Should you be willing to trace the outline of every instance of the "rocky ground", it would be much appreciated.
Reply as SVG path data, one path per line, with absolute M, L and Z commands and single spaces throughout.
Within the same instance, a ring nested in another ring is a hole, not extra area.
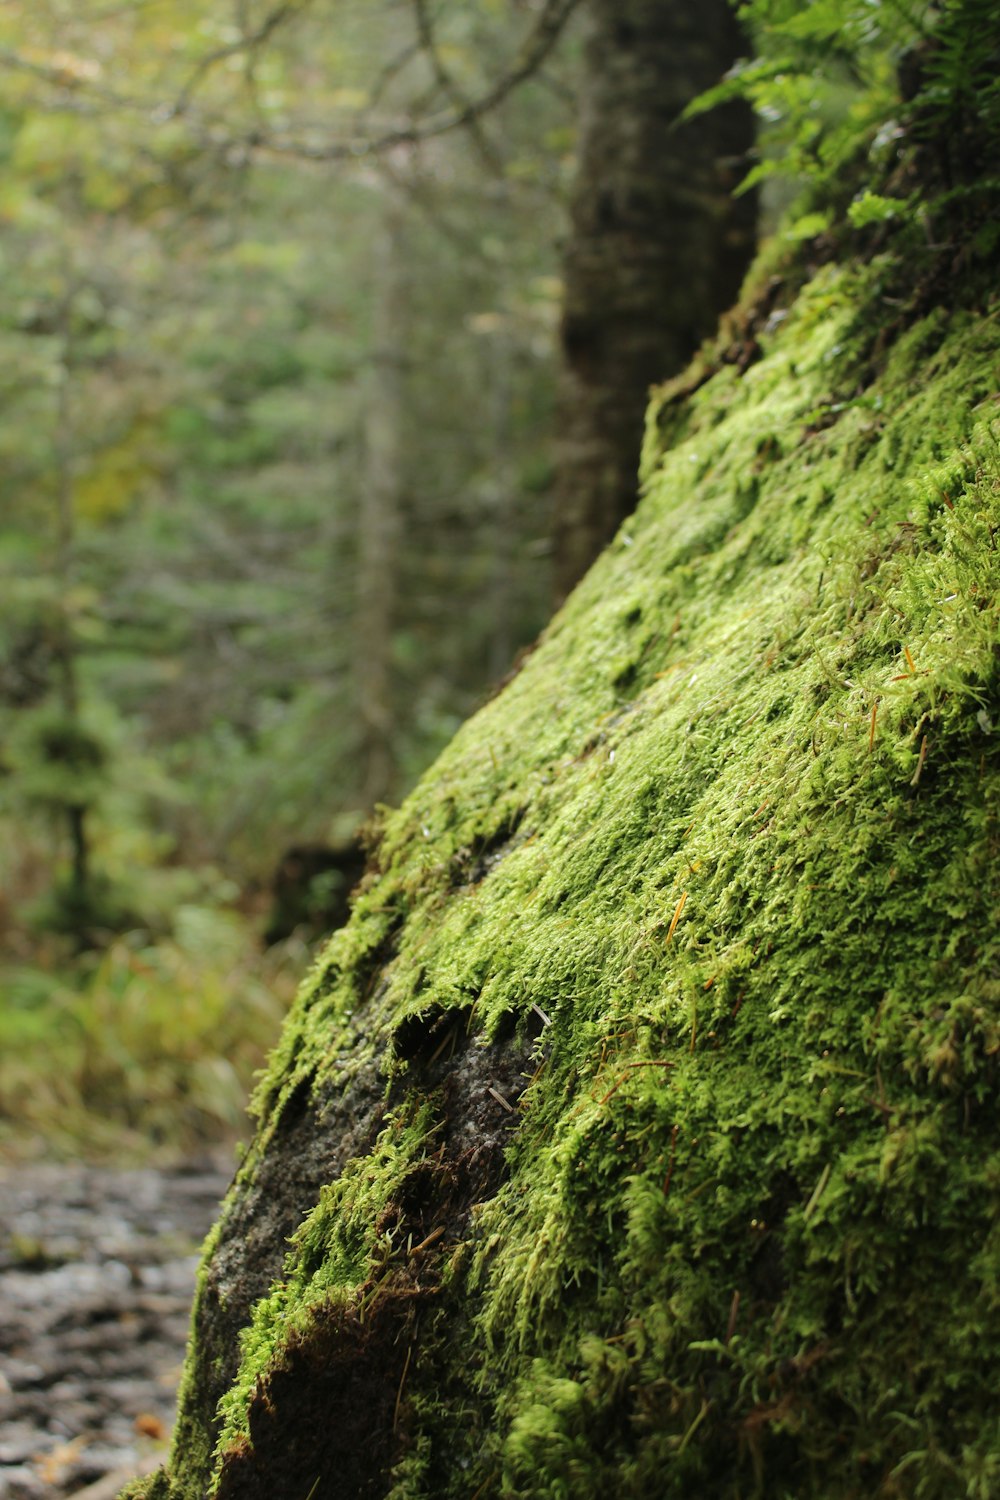
M 0 1166 L 0 1500 L 52 1500 L 71 1495 L 92 1500 L 113 1496 L 126 1479 L 155 1467 L 165 1452 L 187 1332 L 199 1244 L 213 1220 L 231 1174 L 231 1152 L 176 1168 L 115 1170 L 73 1165 Z

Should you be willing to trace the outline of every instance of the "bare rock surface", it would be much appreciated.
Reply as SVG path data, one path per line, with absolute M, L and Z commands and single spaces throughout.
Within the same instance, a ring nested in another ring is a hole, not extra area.
M 186 1340 L 200 1243 L 212 1223 L 232 1173 L 230 1152 L 168 1168 L 109 1169 L 75 1164 L 0 1165 L 0 1500 L 44 1500 L 116 1490 L 120 1482 L 154 1467 L 165 1454 Z

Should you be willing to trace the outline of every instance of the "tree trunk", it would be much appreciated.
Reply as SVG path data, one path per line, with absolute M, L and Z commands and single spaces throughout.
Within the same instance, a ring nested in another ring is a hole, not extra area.
M 502 331 L 493 339 L 492 354 L 490 419 L 490 461 L 491 487 L 488 495 L 489 513 L 488 529 L 490 568 L 488 587 L 490 626 L 487 666 L 487 679 L 496 682 L 509 670 L 514 651 L 513 588 L 515 567 L 514 546 L 516 521 L 510 510 L 516 501 L 517 484 L 512 461 L 511 382 L 512 349 L 508 338 Z
M 61 706 L 67 721 L 77 728 L 81 725 L 76 643 L 68 603 L 72 583 L 76 525 L 74 502 L 73 453 L 75 440 L 71 399 L 71 385 L 74 356 L 72 325 L 74 288 L 69 284 L 62 310 L 62 352 L 56 396 L 56 427 L 54 448 L 56 465 L 56 550 L 55 571 L 60 593 L 53 640 L 53 653 L 58 674 Z M 90 851 L 86 820 L 87 808 L 85 804 L 70 803 L 65 809 L 71 864 L 70 887 L 77 912 L 82 914 L 87 908 L 90 891 Z
M 365 427 L 365 466 L 359 518 L 357 599 L 358 699 L 361 736 L 361 799 L 366 809 L 389 797 L 394 779 L 393 732 L 395 718 L 391 660 L 397 574 L 401 477 L 400 439 L 403 407 L 402 345 L 405 308 L 405 256 L 403 248 L 403 211 L 391 188 L 386 188 L 382 224 L 373 246 L 373 320 L 371 361 Z
M 1000 1245 L 997 1234 L 1000 992 L 1000 668 L 995 647 L 1000 479 L 993 392 L 1000 348 L 994 264 L 978 253 L 982 220 L 955 216 L 955 240 L 923 250 L 906 222 L 881 239 L 877 279 L 864 242 L 810 275 L 808 248 L 782 288 L 789 313 L 742 376 L 719 338 L 697 367 L 697 397 L 661 393 L 650 410 L 649 493 L 631 521 L 635 546 L 608 549 L 516 677 L 467 724 L 383 830 L 347 927 L 310 973 L 255 1097 L 260 1128 L 227 1197 L 201 1276 L 170 1471 L 132 1487 L 129 1500 L 401 1500 L 750 1497 L 987 1496 L 1000 1469 Z M 956 310 L 927 313 L 929 290 L 947 283 Z
M 676 410 L 687 431 L 634 517 L 635 546 L 600 559 L 600 587 L 580 589 L 511 685 L 471 721 L 385 829 L 346 931 L 309 977 L 259 1091 L 260 1132 L 233 1185 L 202 1276 L 170 1475 L 132 1490 L 130 1500 L 390 1500 L 568 1496 L 664 1500 L 761 1495 L 851 1500 L 904 1473 L 900 1496 L 978 1494 L 1000 1458 L 994 1408 L 1000 1377 L 1000 1247 L 996 1244 L 998 880 L 998 665 L 983 610 L 997 584 L 998 450 L 975 394 L 991 390 L 1000 334 L 989 311 L 937 317 L 933 359 L 906 324 L 893 342 L 883 291 L 854 264 L 827 267 L 746 378 L 714 351 L 696 402 Z M 858 461 L 858 412 L 845 402 L 816 439 L 815 410 L 829 407 L 830 351 L 845 326 L 873 332 L 840 352 L 839 390 L 864 389 L 877 412 Z M 961 662 L 961 692 L 928 697 Z M 944 465 L 954 478 L 946 507 L 931 486 Z M 914 494 L 926 497 L 915 537 Z
M 554 586 L 560 603 L 635 506 L 643 418 L 650 384 L 678 372 L 736 295 L 755 246 L 755 205 L 752 195 L 731 198 L 754 134 L 750 108 L 739 102 L 679 127 L 675 121 L 688 102 L 719 79 L 741 53 L 741 34 L 727 0 L 702 0 L 697 6 L 662 0 L 589 0 L 589 26 L 577 180 L 572 207 L 572 226 L 564 262 L 563 369 L 559 402 L 554 530 Z

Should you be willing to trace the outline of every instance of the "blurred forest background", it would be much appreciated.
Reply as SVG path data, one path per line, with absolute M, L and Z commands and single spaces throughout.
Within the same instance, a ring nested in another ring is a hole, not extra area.
M 421 45 L 413 7 L 347 3 L 265 9 L 192 0 L 31 0 L 0 12 L 0 384 L 0 1105 L 4 1132 L 98 1145 L 131 1130 L 172 1143 L 240 1121 L 247 1078 L 274 1036 L 323 912 L 356 872 L 335 858 L 379 801 L 399 796 L 547 618 L 550 450 L 559 245 L 574 136 L 573 47 L 476 127 L 368 153 L 363 147 L 400 120 L 434 120 L 457 88 L 478 94 L 503 73 L 524 40 L 525 16 L 484 3 L 452 6 L 431 49 Z M 274 873 L 289 849 L 296 910 L 274 916 Z
M 598 135 L 602 102 L 571 0 L 266 0 L 7 0 L 0 18 L 0 1141 L 10 1151 L 181 1147 L 241 1126 L 246 1090 L 319 937 L 358 874 L 356 833 L 380 802 L 398 799 L 543 625 L 563 589 L 553 576 L 560 337 L 565 281 L 592 271 L 573 204 L 573 185 Z M 826 121 L 843 118 L 858 82 L 834 72 L 815 106 Z M 747 213 L 722 306 L 734 293 L 754 232 Z M 704 313 L 673 356 L 675 366 L 711 327 Z M 769 120 L 782 146 L 772 83 Z

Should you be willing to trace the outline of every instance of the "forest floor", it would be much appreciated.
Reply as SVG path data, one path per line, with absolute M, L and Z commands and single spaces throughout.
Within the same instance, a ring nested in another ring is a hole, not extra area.
M 200 1243 L 212 1223 L 232 1173 L 232 1149 L 172 1167 L 118 1169 L 72 1164 L 0 1164 L 0 1500 L 57 1500 L 72 1495 L 81 1500 L 110 1500 L 126 1480 L 156 1467 L 165 1456 L 187 1334 Z

